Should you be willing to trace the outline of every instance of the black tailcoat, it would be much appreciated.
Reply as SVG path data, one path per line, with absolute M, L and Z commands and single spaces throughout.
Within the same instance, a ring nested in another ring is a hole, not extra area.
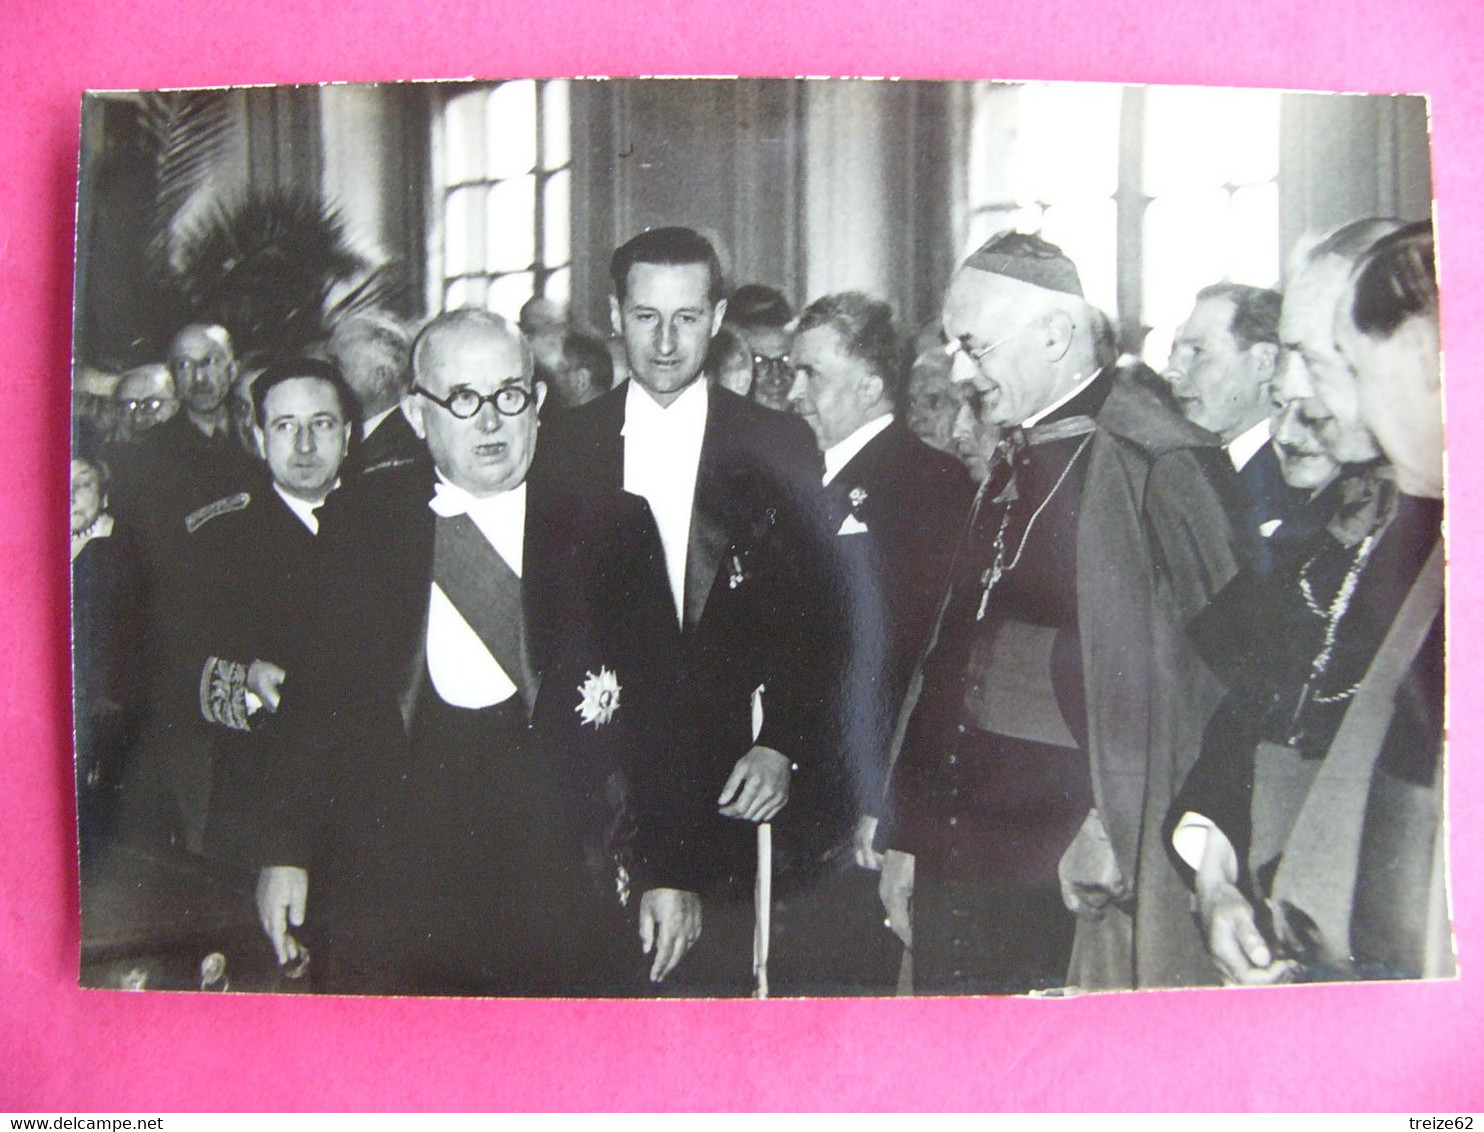
M 640 813 L 639 862 L 646 885 L 694 890 L 751 884 L 755 866 L 753 825 L 718 815 L 717 800 L 735 763 L 752 745 L 752 692 L 763 686 L 764 720 L 758 743 L 781 752 L 796 764 L 791 799 L 774 824 L 779 874 L 806 873 L 816 855 L 837 841 L 849 818 L 821 740 L 826 673 L 819 653 L 828 626 L 822 577 L 830 551 L 820 536 L 821 462 L 804 422 L 712 387 L 698 469 L 686 570 L 683 625 L 677 626 L 667 581 L 657 577 L 658 594 L 643 595 L 651 607 L 664 607 L 665 647 L 652 658 L 652 669 L 667 689 L 664 727 L 644 749 L 635 773 Z M 627 387 L 623 385 L 591 403 L 555 416 L 545 425 L 534 478 L 559 483 L 577 492 L 617 494 L 624 484 L 624 424 Z
M 664 576 L 647 510 L 632 497 L 580 498 L 532 484 L 528 493 L 522 585 L 527 650 L 541 681 L 527 733 L 512 740 L 523 760 L 518 776 L 493 766 L 486 781 L 466 781 L 469 770 L 425 756 L 438 745 L 412 735 L 441 705 L 426 673 L 426 636 L 435 531 L 432 472 L 412 467 L 363 479 L 327 554 L 319 600 L 322 608 L 301 670 L 286 680 L 267 788 L 262 864 L 309 867 L 311 920 L 339 957 L 364 971 L 388 971 L 419 924 L 407 924 L 408 908 L 444 879 L 422 863 L 457 858 L 462 843 L 479 852 L 490 837 L 511 831 L 464 828 L 446 811 L 422 807 L 416 799 L 457 798 L 463 789 L 499 801 L 503 813 L 518 815 L 524 857 L 539 840 L 546 873 L 501 891 L 468 894 L 471 901 L 494 901 L 511 931 L 550 919 L 549 905 L 590 909 L 586 922 L 566 923 L 562 938 L 541 939 L 506 989 L 545 993 L 594 988 L 593 954 L 622 947 L 616 921 L 627 815 L 621 769 L 644 704 L 652 701 L 641 660 L 655 647 L 644 636 L 656 619 L 641 604 L 650 573 Z M 620 707 L 606 726 L 585 725 L 576 710 L 586 676 L 606 668 L 620 681 Z

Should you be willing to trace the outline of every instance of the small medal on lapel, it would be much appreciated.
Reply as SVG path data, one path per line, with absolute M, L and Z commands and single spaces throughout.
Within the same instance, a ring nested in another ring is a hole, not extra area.
M 738 589 L 746 577 L 739 554 L 733 553 L 730 557 L 728 584 L 730 589 Z

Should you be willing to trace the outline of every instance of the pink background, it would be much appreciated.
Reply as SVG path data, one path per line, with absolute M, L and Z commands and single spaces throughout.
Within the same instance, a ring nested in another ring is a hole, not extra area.
M 1479 208 L 1484 104 L 1475 58 L 1484 46 L 1484 7 L 1475 0 L 1229 0 L 1207 3 L 946 0 L 940 3 L 671 0 L 640 6 L 558 0 L 292 2 L 4 0 L 0 53 L 0 416 L 8 443 L 0 447 L 0 837 L 0 1110 L 87 1111 L 318 1108 L 820 1108 L 827 1107 L 1484 1110 L 1484 904 L 1478 879 L 1484 867 L 1484 777 L 1474 732 L 1484 677 L 1480 521 L 1484 487 L 1484 392 L 1471 376 L 1484 370 L 1484 219 Z M 1464 977 L 1455 984 L 1126 995 L 1066 1002 L 513 1003 L 235 998 L 84 992 L 75 986 L 78 927 L 70 787 L 64 514 L 73 221 L 79 97 L 83 89 L 476 76 L 741 72 L 1112 80 L 1431 93 L 1451 415 L 1454 680 L 1451 798 L 1455 907 Z

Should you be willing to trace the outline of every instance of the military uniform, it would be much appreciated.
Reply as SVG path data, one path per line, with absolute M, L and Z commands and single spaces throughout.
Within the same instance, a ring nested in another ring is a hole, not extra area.
M 188 522 L 190 544 L 187 554 L 194 583 L 185 601 L 180 692 L 194 701 L 197 719 L 211 729 L 212 783 L 205 842 L 208 854 L 252 868 L 259 862 L 258 799 L 263 772 L 263 737 L 271 733 L 275 721 L 267 707 L 250 703 L 246 682 L 248 667 L 256 660 L 268 661 L 286 670 L 288 685 L 302 675 L 300 657 L 306 633 L 326 595 L 322 565 L 327 534 L 315 535 L 270 483 L 262 483 L 253 491 L 232 494 L 193 513 Z M 320 513 L 334 512 L 334 505 L 327 503 Z
M 155 848 L 174 843 L 198 852 L 203 850 L 207 802 L 210 788 L 210 757 L 191 698 L 179 684 L 182 645 L 191 631 L 191 595 L 195 583 L 189 563 L 190 518 L 216 502 L 252 491 L 266 482 L 266 472 L 243 452 L 225 427 L 208 438 L 182 411 L 134 444 L 111 453 L 115 477 L 109 500 L 119 519 L 119 531 L 133 542 L 130 552 L 140 564 L 141 599 L 148 640 L 147 707 L 143 735 L 126 760 L 120 803 L 127 837 Z

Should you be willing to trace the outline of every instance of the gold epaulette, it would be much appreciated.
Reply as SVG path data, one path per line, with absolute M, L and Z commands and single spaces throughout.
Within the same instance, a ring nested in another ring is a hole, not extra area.
M 185 517 L 185 526 L 188 532 L 194 534 L 209 521 L 221 515 L 243 510 L 250 505 L 251 495 L 247 492 L 240 492 L 205 505 Z

